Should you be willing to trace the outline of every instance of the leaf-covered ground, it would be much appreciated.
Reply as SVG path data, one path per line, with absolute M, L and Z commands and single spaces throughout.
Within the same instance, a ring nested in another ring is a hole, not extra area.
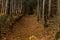
M 48 21 L 49 27 L 48 28 L 44 28 L 44 24 L 43 26 L 44 23 L 42 19 L 41 18 L 39 23 L 38 24 L 37 17 L 36 16 L 30 15 L 31 16 L 26 16 L 24 17 L 18 22 L 14 25 L 13 32 L 11 32 L 7 31 L 7 34 L 4 36 L 3 34 L 2 40 L 54 40 L 55 35 L 57 31 L 57 24 L 58 26 L 57 22 L 57 18 L 56 17 L 52 18 L 51 17 Z

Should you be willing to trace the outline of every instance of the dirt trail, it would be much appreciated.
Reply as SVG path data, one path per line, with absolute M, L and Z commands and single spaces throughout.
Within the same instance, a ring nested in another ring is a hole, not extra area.
M 14 24 L 13 33 L 10 34 L 8 38 L 8 40 L 54 40 L 54 37 L 57 31 L 57 23 L 56 18 L 53 18 L 49 20 L 48 19 L 49 27 L 50 28 L 44 29 L 43 25 L 43 21 L 41 19 L 39 23 L 38 24 L 36 16 L 31 16 L 33 15 L 29 16 L 26 16 L 23 18 L 17 23 L 16 24 L 15 26 Z M 53 20 L 54 20 L 54 21 L 53 22 Z

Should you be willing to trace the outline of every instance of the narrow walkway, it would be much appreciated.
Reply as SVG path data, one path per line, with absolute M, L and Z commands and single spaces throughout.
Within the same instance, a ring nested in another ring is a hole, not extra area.
M 39 23 L 37 21 L 37 17 L 35 16 L 30 15 L 32 16 L 26 16 L 19 21 L 19 24 L 18 22 L 15 26 L 14 24 L 13 33 L 10 33 L 12 34 L 8 36 L 8 40 L 54 40 L 55 35 L 57 31 L 57 22 L 56 18 L 51 18 L 53 19 L 48 20 L 49 27 L 45 29 L 44 29 L 43 25 L 43 21 L 41 19 Z

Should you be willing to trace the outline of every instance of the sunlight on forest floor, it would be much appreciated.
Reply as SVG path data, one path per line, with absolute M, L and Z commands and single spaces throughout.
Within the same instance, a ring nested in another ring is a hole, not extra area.
M 37 37 L 33 35 L 29 37 L 29 40 L 37 40 L 39 38 L 35 38 Z
M 0 13 L 0 17 L 6 15 L 4 13 Z

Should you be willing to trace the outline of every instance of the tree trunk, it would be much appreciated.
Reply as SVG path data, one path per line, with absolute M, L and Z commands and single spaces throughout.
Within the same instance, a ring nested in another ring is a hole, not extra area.
M 37 0 L 37 17 L 39 22 L 40 18 L 40 11 L 39 8 L 40 10 L 39 6 L 39 2 L 41 1 Z
M 45 4 L 45 0 L 43 0 L 43 8 L 42 12 L 43 20 L 44 22 L 44 16 Z
M 51 0 L 49 0 L 49 4 L 48 13 L 48 17 L 50 17 L 51 11 Z
M 57 15 L 58 21 L 58 25 L 57 28 L 58 26 L 58 31 L 55 36 L 55 40 L 58 40 L 60 37 L 60 0 L 58 0 L 58 10 Z
M 58 0 L 58 32 L 60 32 L 60 0 Z
M 46 8 L 47 4 L 46 6 L 46 0 L 43 0 L 43 11 L 41 12 L 43 12 L 42 16 L 43 16 L 44 27 L 48 27 L 47 20 L 47 6 Z
M 2 4 L 2 0 L 0 0 L 0 14 L 1 12 Z
M 48 3 L 49 0 L 45 0 L 45 4 L 44 8 L 45 6 L 44 13 L 44 27 L 47 28 L 48 26 L 47 20 L 48 18 L 48 5 L 49 1 Z

